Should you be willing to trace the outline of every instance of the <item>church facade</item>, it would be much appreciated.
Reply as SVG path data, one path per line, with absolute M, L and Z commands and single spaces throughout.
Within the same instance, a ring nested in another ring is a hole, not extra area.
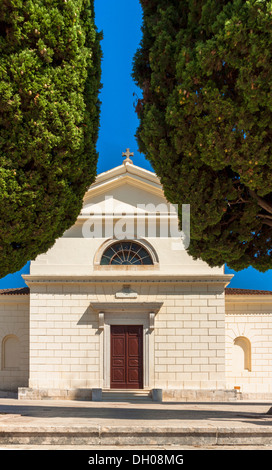
M 134 165 L 128 155 L 123 164 L 97 176 L 96 180 L 86 193 L 81 212 L 76 222 L 51 249 L 31 263 L 29 275 L 24 276 L 27 288 L 0 290 L 0 340 L 1 348 L 0 393 L 18 392 L 18 398 L 102 399 L 105 391 L 138 390 L 150 395 L 154 400 L 219 399 L 224 400 L 253 397 L 272 397 L 272 292 L 228 288 L 232 275 L 226 275 L 223 268 L 211 268 L 204 262 L 192 259 L 187 253 L 178 225 L 176 212 L 166 200 L 158 177 L 153 173 Z

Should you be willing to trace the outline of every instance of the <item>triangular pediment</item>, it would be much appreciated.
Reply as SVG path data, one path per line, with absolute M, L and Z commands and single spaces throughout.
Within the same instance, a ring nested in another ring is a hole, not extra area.
M 85 195 L 81 213 L 81 217 L 97 213 L 107 214 L 113 210 L 117 214 L 118 212 L 135 213 L 141 213 L 145 212 L 144 206 L 150 207 L 151 212 L 152 208 L 161 204 L 167 204 L 163 190 L 158 177 L 153 173 L 131 164 L 128 164 L 122 165 L 99 175 L 94 183 L 89 189 Z

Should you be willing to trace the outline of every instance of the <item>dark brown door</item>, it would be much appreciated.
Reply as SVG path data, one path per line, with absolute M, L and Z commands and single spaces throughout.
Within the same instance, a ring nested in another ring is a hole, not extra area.
M 127 325 L 123 326 L 111 326 L 111 388 L 130 389 L 139 389 L 143 388 L 143 327 Z

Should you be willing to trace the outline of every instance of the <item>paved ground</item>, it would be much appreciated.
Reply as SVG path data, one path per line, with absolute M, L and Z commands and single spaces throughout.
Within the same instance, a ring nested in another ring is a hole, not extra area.
M 68 401 L 53 401 L 49 400 L 35 401 L 8 399 L 0 399 L 0 448 L 41 449 L 120 449 L 140 448 L 149 449 L 230 449 L 239 448 L 272 450 L 272 414 L 268 414 L 272 403 L 238 401 L 234 402 L 170 403 L 157 404 L 153 402 L 131 403 Z
M 0 451 L 12 450 L 21 451 L 29 450 L 40 451 L 88 451 L 89 455 L 93 455 L 98 452 L 102 454 L 110 454 L 113 450 L 112 454 L 120 452 L 134 453 L 138 452 L 151 454 L 152 451 L 166 451 L 167 454 L 184 452 L 193 451 L 248 451 L 248 453 L 262 451 L 272 451 L 272 445 L 256 446 L 215 446 L 196 446 L 198 445 L 190 446 L 186 445 L 174 446 L 102 446 L 76 445 L 5 445 L 0 447 Z
M 129 403 L 109 402 L 68 401 L 54 400 L 30 400 L 0 399 L 0 429 L 11 427 L 26 427 L 31 425 L 31 427 L 74 426 L 99 425 L 107 426 L 111 425 L 118 426 L 172 426 L 185 427 L 196 426 L 209 427 L 222 426 L 232 428 L 240 427 L 256 429 L 262 426 L 272 426 L 272 414 L 267 414 L 272 404 L 268 402 L 239 401 L 231 402 L 204 402 L 200 403 L 194 402 L 169 402 L 161 404 L 150 402 L 133 402 Z

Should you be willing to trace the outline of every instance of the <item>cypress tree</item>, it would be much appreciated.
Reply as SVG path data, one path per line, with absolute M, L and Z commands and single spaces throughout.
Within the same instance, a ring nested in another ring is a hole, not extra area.
M 0 276 L 19 270 L 29 260 L 35 259 L 38 254 L 46 252 L 54 243 L 75 221 L 81 209 L 84 192 L 95 179 L 97 158 L 96 144 L 98 132 L 100 103 L 98 97 L 100 86 L 101 36 L 97 31 L 94 21 L 94 6 L 92 0 L 0 0 L 0 260 Z
M 137 133 L 140 152 L 145 153 L 162 182 L 168 200 L 180 206 L 184 203 L 191 205 L 191 242 L 187 252 L 196 259 L 202 259 L 212 266 L 219 266 L 226 263 L 235 270 L 243 269 L 251 265 L 262 272 L 271 267 L 272 205 L 272 158 L 271 153 L 272 131 L 272 2 L 261 0 L 222 0 L 181 0 L 141 0 L 143 11 L 142 41 L 134 59 L 133 77 L 143 93 L 136 106 L 140 122 Z

